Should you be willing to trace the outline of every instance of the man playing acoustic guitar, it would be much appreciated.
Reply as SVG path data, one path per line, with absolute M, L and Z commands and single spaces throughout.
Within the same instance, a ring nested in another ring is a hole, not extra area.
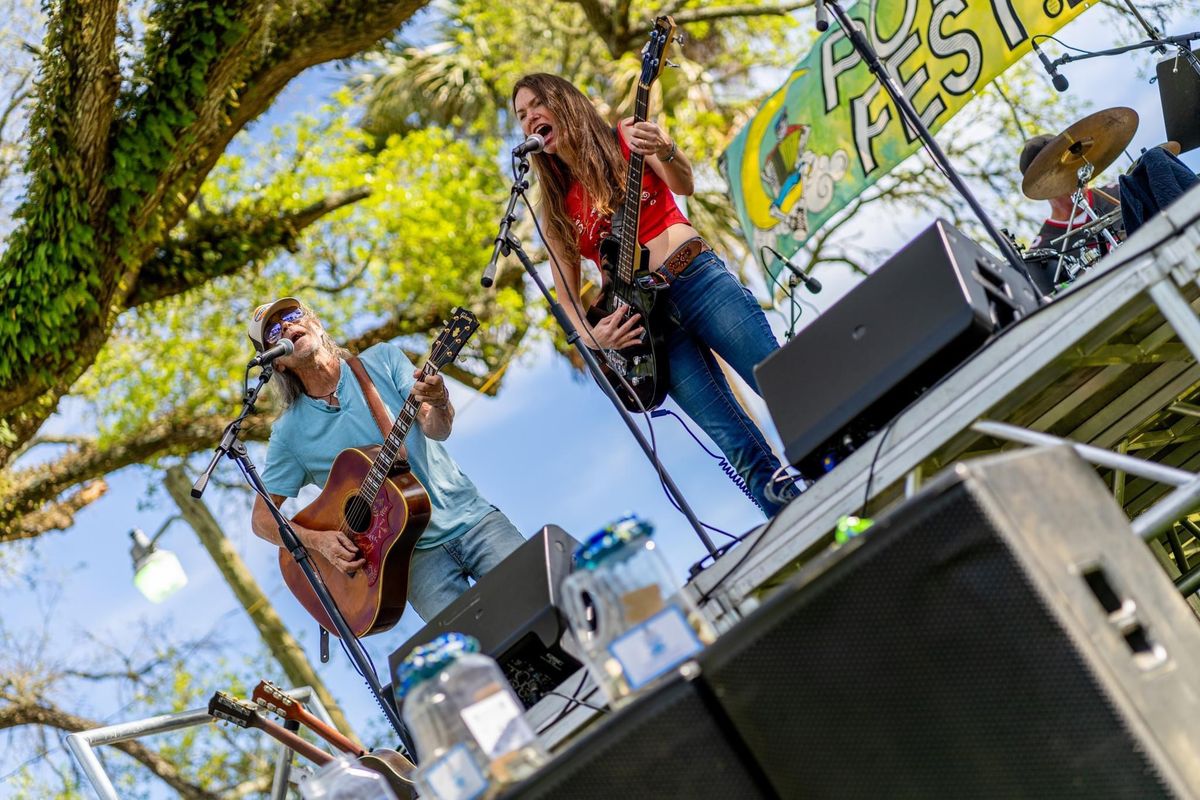
M 410 394 L 420 403 L 413 427 L 405 439 L 407 462 L 429 495 L 429 521 L 416 544 L 409 578 L 408 603 L 427 621 L 468 588 L 468 577 L 478 579 L 522 543 L 524 539 L 505 515 L 487 502 L 441 444 L 451 433 L 455 413 L 442 376 L 417 370 L 397 346 L 382 342 L 363 351 L 360 361 L 393 420 Z M 285 408 L 271 430 L 263 479 L 276 505 L 308 484 L 325 485 L 335 458 L 345 449 L 381 444 L 385 436 L 349 360 L 354 356 L 331 339 L 313 311 L 295 298 L 286 297 L 256 308 L 249 325 L 249 338 L 260 353 L 287 337 L 295 345 L 292 354 L 275 359 L 272 381 Z M 292 523 L 300 542 L 349 576 L 364 566 L 364 557 L 345 530 L 316 530 Z M 252 518 L 254 533 L 277 546 L 281 544 L 276 524 L 262 498 L 256 498 Z

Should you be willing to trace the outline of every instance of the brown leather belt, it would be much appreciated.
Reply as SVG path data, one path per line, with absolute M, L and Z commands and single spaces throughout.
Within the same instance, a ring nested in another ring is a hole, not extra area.
M 668 281 L 678 276 L 697 256 L 713 249 L 701 237 L 695 237 L 686 241 L 670 254 L 656 271 L 665 277 Z

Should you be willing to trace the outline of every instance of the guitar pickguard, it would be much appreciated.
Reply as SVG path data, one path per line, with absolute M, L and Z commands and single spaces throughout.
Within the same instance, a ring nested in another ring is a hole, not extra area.
M 371 523 L 366 533 L 354 535 L 354 540 L 366 562 L 362 570 L 368 579 L 368 585 L 373 586 L 378 582 L 384 554 L 382 548 L 384 542 L 391 534 L 389 520 L 393 505 L 386 491 L 382 491 L 376 498 L 371 510 Z

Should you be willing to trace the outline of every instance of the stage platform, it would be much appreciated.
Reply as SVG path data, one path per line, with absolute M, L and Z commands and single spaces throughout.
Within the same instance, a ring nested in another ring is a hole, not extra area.
M 756 606 L 759 599 L 830 543 L 838 518 L 850 514 L 874 515 L 913 493 L 923 480 L 956 461 L 1015 446 L 971 429 L 979 419 L 1004 422 L 1196 473 L 1200 471 L 1200 269 L 1200 187 L 1147 224 L 1049 304 L 1008 329 L 903 412 L 891 424 L 807 490 L 770 524 L 762 526 L 690 584 L 687 591 L 706 599 L 705 612 L 722 629 Z M 1132 520 L 1173 487 L 1109 469 L 1099 470 Z M 1173 542 L 1151 540 L 1150 547 L 1173 578 L 1200 560 L 1200 529 L 1193 527 L 1172 533 Z M 1194 595 L 1190 601 L 1199 613 L 1200 603 Z

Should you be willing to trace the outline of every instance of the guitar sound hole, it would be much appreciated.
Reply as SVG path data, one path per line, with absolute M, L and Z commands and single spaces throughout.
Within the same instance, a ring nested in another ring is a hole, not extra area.
M 344 508 L 344 516 L 348 526 L 354 533 L 363 533 L 368 530 L 371 519 L 371 509 L 367 502 L 358 494 L 349 499 Z

